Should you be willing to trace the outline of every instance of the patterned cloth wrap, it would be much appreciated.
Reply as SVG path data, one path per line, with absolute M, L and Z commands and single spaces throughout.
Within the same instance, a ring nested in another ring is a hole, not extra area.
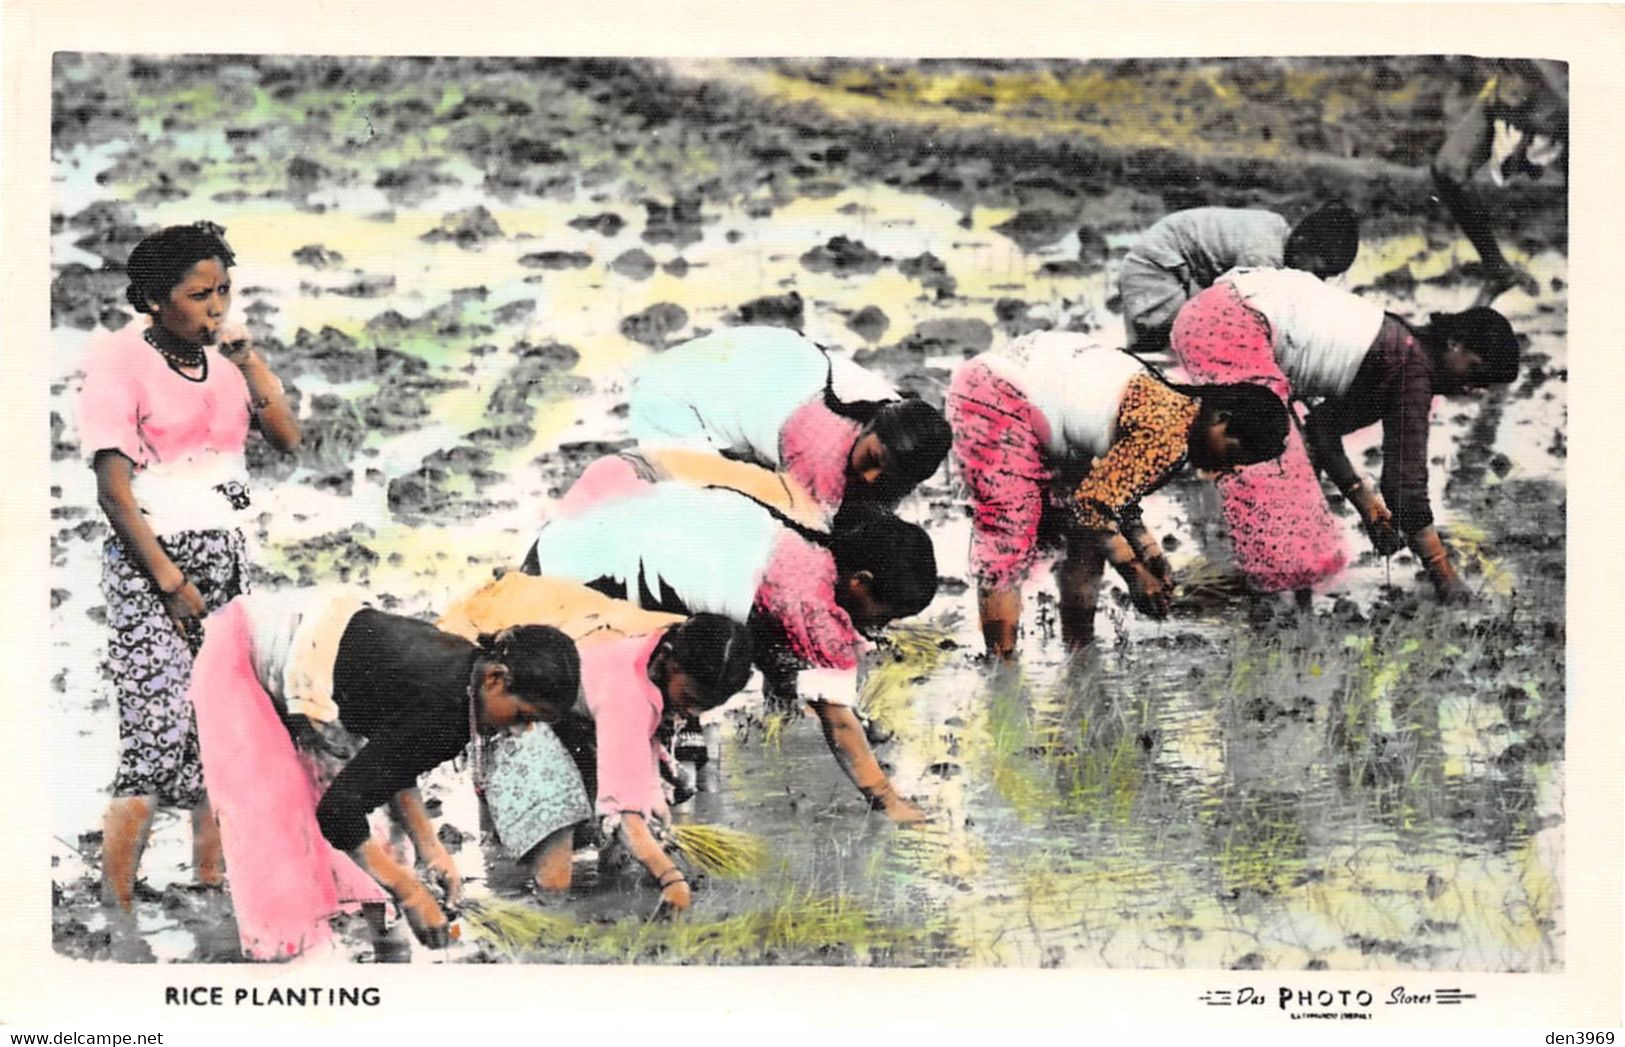
M 591 819 L 593 811 L 581 774 L 570 754 L 549 725 L 538 723 L 521 732 L 507 732 L 487 744 L 487 775 L 483 796 L 495 833 L 506 850 L 515 857 L 522 857 L 560 829 Z
M 161 804 L 190 807 L 202 801 L 204 787 L 193 708 L 186 695 L 193 664 L 193 650 L 167 614 L 154 582 L 115 537 L 104 545 L 102 579 L 109 632 L 105 666 L 115 689 L 119 711 L 120 755 L 112 793 L 116 796 L 156 796 Z M 247 589 L 245 538 L 240 530 L 175 532 L 159 538 L 168 556 L 198 590 L 211 613 Z
M 487 747 L 484 802 L 499 841 L 512 856 L 522 857 L 559 829 L 592 819 L 594 808 L 574 758 L 549 725 L 539 723 L 498 737 Z M 662 630 L 685 619 L 680 616 L 648 611 L 574 583 L 511 572 L 455 603 L 436 624 L 443 630 L 476 642 L 481 633 L 492 633 L 523 623 L 557 627 L 583 648 Z
M 956 462 L 973 508 L 972 569 L 983 589 L 1011 589 L 1023 582 L 1042 549 L 1083 538 L 1084 533 L 1113 530 L 1139 519 L 1139 499 L 1165 481 L 1183 463 L 1198 404 L 1140 370 L 1119 387 L 1110 367 L 1103 368 L 1097 385 L 1079 384 L 1071 421 L 1091 421 L 1057 441 L 1057 424 L 1013 380 L 979 357 L 957 370 L 947 396 L 948 419 L 953 429 Z M 1094 367 L 1127 354 L 1085 352 L 1065 363 L 1092 375 Z
M 1061 508 L 1045 446 L 1049 424 L 1015 385 L 980 362 L 973 362 L 956 370 L 946 398 L 946 413 L 954 435 L 953 452 L 961 481 L 966 485 L 973 508 L 972 571 L 984 587 L 998 589 L 1012 588 L 1024 581 L 1040 551 L 1040 525 L 1047 513 L 1053 521 Z
M 1238 567 L 1256 590 L 1271 592 L 1309 587 L 1337 575 L 1348 561 L 1343 532 L 1330 513 L 1297 425 L 1289 426 L 1286 448 L 1279 460 L 1249 465 L 1219 477 L 1217 484 Z M 1195 296 L 1181 311 L 1171 332 L 1171 347 L 1193 383 L 1250 382 L 1265 386 L 1289 402 L 1293 391 L 1277 361 L 1270 325 L 1262 315 L 1247 307 L 1231 285 L 1222 281 Z

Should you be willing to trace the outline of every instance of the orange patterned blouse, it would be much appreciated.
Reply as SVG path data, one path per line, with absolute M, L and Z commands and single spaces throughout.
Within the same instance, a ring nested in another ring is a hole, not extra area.
M 1190 431 L 1200 409 L 1196 399 L 1183 395 L 1146 373 L 1132 377 L 1125 390 L 1117 414 L 1117 436 L 1108 453 L 1096 460 L 1072 496 L 1074 513 L 1081 528 L 1093 530 L 1112 530 L 1118 515 L 1155 487 L 1179 466 L 1187 452 Z

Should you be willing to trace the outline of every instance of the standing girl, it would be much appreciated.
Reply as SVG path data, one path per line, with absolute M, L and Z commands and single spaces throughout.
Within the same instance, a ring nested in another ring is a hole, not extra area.
M 296 447 L 300 434 L 279 382 L 246 338 L 222 333 L 230 305 L 232 253 L 219 226 L 202 223 L 167 228 L 137 244 L 127 263 L 129 303 L 146 316 L 90 347 L 79 408 L 80 442 L 96 473 L 99 503 L 113 530 L 102 559 L 109 631 L 108 662 L 118 698 L 121 755 L 103 830 L 103 901 L 130 910 L 137 868 L 159 803 L 193 808 L 195 875 L 204 883 L 219 883 L 219 837 L 205 799 L 193 715 L 185 693 L 203 616 L 246 589 L 245 540 L 240 526 L 251 501 L 244 452 L 251 426 L 280 451 Z

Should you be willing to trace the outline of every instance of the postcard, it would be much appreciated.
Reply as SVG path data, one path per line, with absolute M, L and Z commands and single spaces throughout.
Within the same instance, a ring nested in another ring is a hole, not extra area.
M 13 749 L 6 1022 L 141 1032 L 220 1022 L 334 1028 L 435 1019 L 449 988 L 490 984 L 514 1007 L 585 1023 L 625 991 L 685 1020 L 750 1023 L 852 1000 L 835 1021 L 907 1028 L 971 1008 L 990 1029 L 1057 1023 L 1082 1000 L 1111 1025 L 1202 1024 L 1222 1030 L 1619 1025 L 1621 722 L 1615 692 L 1618 338 L 1605 175 L 1619 164 L 1617 26 L 1604 8 L 1452 6 L 1448 25 L 1399 5 L 903 6 L 875 12 L 634 4 L 622 25 L 605 15 L 379 18 L 237 10 L 214 28 L 167 4 L 130 23 L 103 4 L 8 9 L 8 414 L 20 504 L 5 526 L 14 587 L 4 641 L 24 671 L 5 710 Z

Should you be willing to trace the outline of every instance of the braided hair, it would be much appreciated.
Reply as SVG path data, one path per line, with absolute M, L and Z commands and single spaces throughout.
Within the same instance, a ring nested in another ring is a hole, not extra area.
M 701 710 L 714 708 L 722 704 L 743 688 L 751 673 L 753 664 L 753 646 L 750 633 L 746 626 L 726 616 L 701 612 L 669 628 L 660 643 L 660 648 L 693 679 L 703 693 L 703 701 L 697 704 Z

